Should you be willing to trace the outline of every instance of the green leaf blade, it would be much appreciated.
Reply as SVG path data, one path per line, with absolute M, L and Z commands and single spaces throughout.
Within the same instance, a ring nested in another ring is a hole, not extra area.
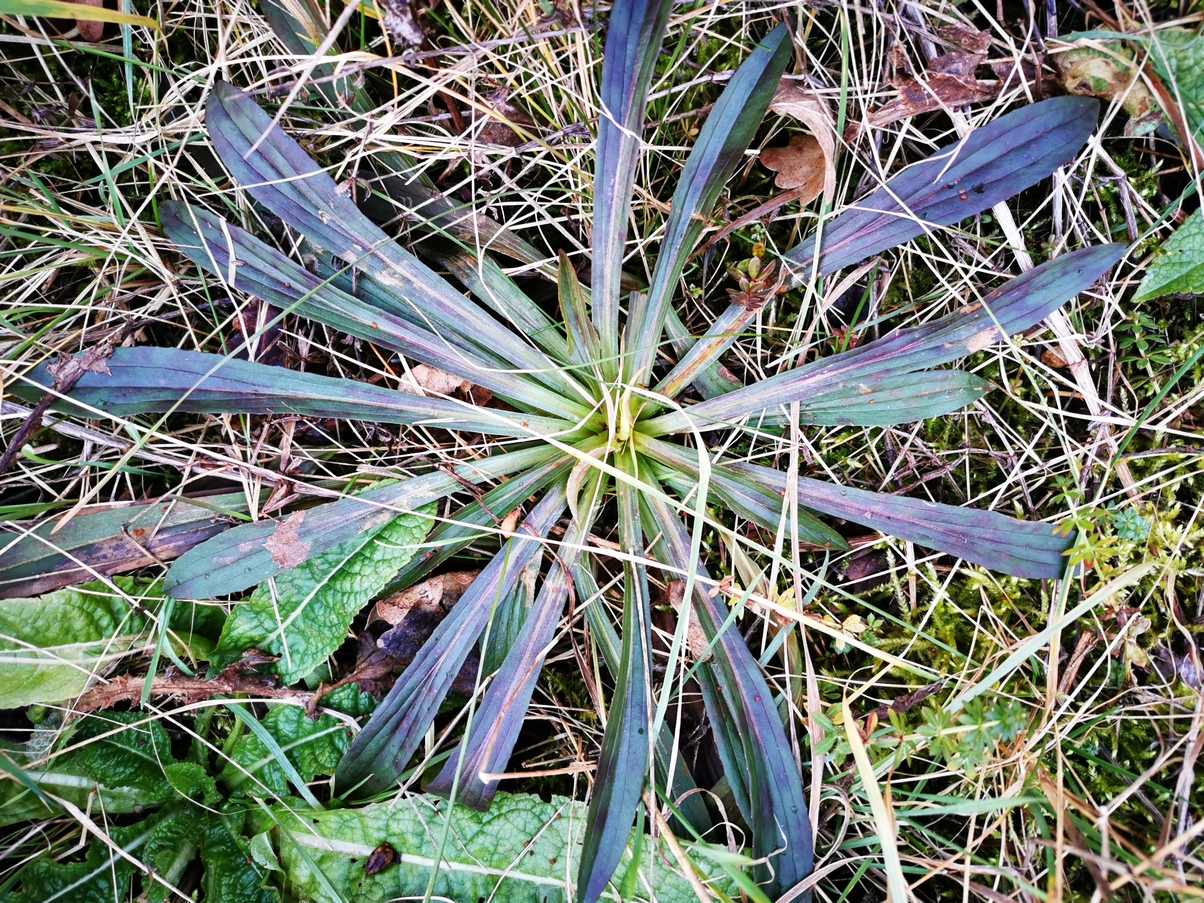
M 680 175 L 648 293 L 646 316 L 640 323 L 632 321 L 626 349 L 633 357 L 629 368 L 632 381 L 643 385 L 649 377 L 664 327 L 666 311 L 683 268 L 696 243 L 726 181 L 730 177 L 754 137 L 780 79 L 791 58 L 792 42 L 788 28 L 781 24 L 766 36 L 741 63 L 707 116 Z
M 1187 221 L 1175 230 L 1154 259 L 1141 282 L 1133 302 L 1137 303 L 1176 293 L 1204 294 L 1204 211 L 1198 210 L 1188 216 Z
M 515 534 L 477 577 L 392 688 L 353 741 L 336 774 L 336 784 L 340 792 L 375 793 L 392 786 L 420 744 L 458 672 L 487 625 L 493 606 L 513 589 L 523 570 L 542 549 L 542 541 L 567 505 L 563 486 L 549 491 L 524 520 Z

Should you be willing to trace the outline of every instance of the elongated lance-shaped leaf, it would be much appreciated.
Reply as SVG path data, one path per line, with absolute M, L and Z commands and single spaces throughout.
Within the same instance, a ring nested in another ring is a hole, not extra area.
M 465 251 L 438 256 L 438 261 L 478 299 L 505 321 L 512 324 L 554 359 L 565 363 L 569 362 L 567 341 L 552 319 L 533 301 L 497 263 L 485 257 L 477 258 Z
M 506 516 L 532 495 L 542 491 L 555 482 L 564 482 L 574 463 L 567 455 L 530 469 L 507 480 L 484 493 L 479 499 L 461 507 L 437 524 L 424 545 L 428 547 L 402 568 L 386 586 L 385 593 L 408 588 L 426 576 L 441 564 L 473 543 L 494 532 Z
M 166 201 L 160 208 L 163 229 L 189 258 L 229 286 L 304 316 L 479 384 L 501 397 L 528 410 L 559 412 L 577 420 L 586 409 L 564 399 L 558 392 L 500 366 L 473 350 L 454 346 L 428 330 L 388 311 L 377 309 L 309 271 L 250 234 L 204 210 Z
M 958 360 L 1039 323 L 1065 302 L 1097 281 L 1124 254 L 1124 246 L 1112 244 L 1089 247 L 1055 258 L 1011 280 L 979 301 L 923 326 L 901 329 L 864 346 L 819 360 L 690 407 L 656 417 L 641 428 L 650 435 L 662 435 L 688 428 L 691 423 L 705 429 L 705 424 L 732 420 L 746 414 L 797 401 L 803 403 L 834 388 L 852 386 L 884 376 L 895 377 Z
M 610 880 L 627 844 L 649 768 L 651 609 L 646 567 L 641 560 L 645 554 L 637 491 L 626 482 L 616 484 L 620 545 L 633 558 L 624 561 L 624 606 L 621 656 L 588 812 L 577 883 L 579 903 L 596 903 Z M 639 476 L 634 453 L 629 448 L 617 460 L 634 478 Z
M 893 177 L 885 185 L 827 223 L 822 230 L 818 273 L 827 274 L 910 240 L 935 227 L 948 226 L 990 208 L 1032 186 L 1072 160 L 1096 125 L 1099 105 L 1093 98 L 1059 97 L 1032 104 L 1002 116 Z M 795 281 L 810 279 L 817 238 L 812 236 L 783 257 Z
M 85 509 L 62 525 L 56 516 L 39 524 L 0 523 L 0 598 L 30 597 L 99 577 L 123 573 L 177 557 L 184 551 L 229 528 L 235 515 L 247 512 L 246 494 L 239 492 L 197 498 L 179 497 L 149 503 Z
M 588 378 L 596 385 L 602 382 L 602 372 L 600 368 L 602 353 L 600 339 L 590 319 L 584 291 L 567 255 L 561 252 L 559 256 L 558 285 L 558 295 L 568 341 L 568 353 L 570 362 L 577 367 L 582 376 Z
M 487 357 L 493 357 L 572 397 L 582 392 L 538 351 L 455 290 L 449 283 L 391 240 L 356 207 L 327 174 L 246 95 L 226 82 L 216 83 L 207 102 L 207 125 L 214 147 L 222 161 L 250 195 L 315 244 L 360 268 L 368 276 L 390 289 L 398 306 L 407 308 L 440 335 L 457 337 Z
M 746 327 L 756 316 L 759 309 L 732 303 L 717 319 L 706 335 L 698 339 L 660 383 L 655 386 L 654 391 L 669 398 L 676 398 L 685 387 L 700 379 L 726 349 L 730 347 L 743 332 Z
M 675 802 L 682 816 L 692 830 L 700 835 L 709 831 L 712 823 L 696 784 L 682 756 L 678 754 L 674 762 L 674 748 L 677 742 L 669 725 L 663 723 L 654 743 L 655 777 L 659 791 Z M 622 656 L 622 642 L 600 601 L 586 605 L 585 609 L 592 636 L 611 674 L 618 674 Z M 593 574 L 592 558 L 586 554 L 573 574 L 574 583 L 579 601 L 597 599 L 600 591 Z M 671 781 L 667 787 L 662 783 L 663 777 L 671 774 Z M 676 817 L 670 824 L 678 824 Z
M 418 396 L 362 382 L 312 374 L 201 352 L 145 346 L 117 349 L 106 362 L 107 372 L 86 372 L 55 409 L 70 410 L 75 402 L 122 416 L 173 410 L 197 413 L 276 414 L 420 425 L 529 439 L 573 429 L 571 423 L 475 406 L 449 399 Z M 35 397 L 54 383 L 45 363 L 28 374 L 33 385 L 18 388 L 18 394 Z
M 712 398 L 738 389 L 743 385 L 730 372 L 716 364 L 712 365 L 696 373 L 691 383 L 704 398 Z M 679 360 L 688 355 L 696 341 L 671 305 L 667 311 L 665 323 L 665 335 Z
M 800 477 L 797 491 L 799 504 L 923 546 L 947 553 L 994 570 L 1025 578 L 1056 578 L 1062 576 L 1066 561 L 1064 555 L 1073 544 L 1073 535 L 1058 535 L 1050 525 L 1023 521 L 998 513 L 873 492 Z M 726 468 L 780 495 L 786 492 L 786 476 L 775 469 L 747 463 L 734 463 L 729 465 L 715 465 L 715 470 Z
M 718 733 L 721 718 L 732 717 L 728 726 L 742 742 L 743 763 L 748 777 L 749 824 L 753 831 L 753 854 L 767 859 L 771 865 L 758 867 L 758 880 L 767 884 L 771 895 L 781 894 L 810 873 L 813 859 L 812 831 L 803 793 L 801 777 L 768 684 L 734 623 L 729 623 L 727 607 L 708 592 L 715 584 L 690 554 L 690 537 L 678 515 L 660 493 L 649 492 L 640 496 L 646 535 L 661 535 L 651 550 L 659 560 L 680 573 L 694 574 L 693 609 L 712 647 L 711 658 L 699 664 L 699 670 L 713 668 L 717 689 L 727 704 L 727 713 L 708 705 L 708 713 Z M 739 779 L 739 772 L 728 777 L 733 786 Z
M 724 468 L 710 470 L 709 488 L 734 512 L 756 524 L 775 533 L 782 527 L 782 496 Z M 674 443 L 669 443 L 637 433 L 635 437 L 636 447 L 639 452 L 685 478 L 687 484 L 697 486 L 700 479 L 697 452 Z M 849 547 L 839 534 L 805 510 L 797 510 L 796 533 L 801 541 L 818 546 L 843 550 Z
M 334 775 L 339 794 L 369 795 L 383 791 L 394 784 L 421 743 L 461 667 L 487 625 L 495 605 L 514 589 L 528 563 L 543 552 L 543 541 L 565 508 L 566 502 L 563 486 L 557 486 L 545 495 L 489 564 L 485 567 L 421 649 L 353 741 Z
M 454 467 L 449 473 L 435 472 L 375 487 L 353 497 L 343 498 L 316 508 L 296 512 L 279 519 L 267 519 L 235 527 L 188 551 L 175 563 L 165 578 L 164 591 L 175 598 L 207 598 L 240 591 L 274 576 L 283 569 L 329 549 L 402 513 L 409 512 L 459 490 L 462 479 L 477 483 L 503 477 L 539 465 L 561 453 L 549 445 L 543 444 Z
M 722 189 L 754 137 L 780 79 L 791 58 L 792 44 L 788 27 L 780 25 L 767 35 L 740 64 L 708 115 L 680 175 L 648 293 L 647 316 L 630 330 L 626 350 L 630 358 L 629 381 L 646 386 L 663 331 L 665 315 L 683 268 L 715 206 Z
M 603 501 L 606 475 L 594 470 L 587 478 L 581 494 L 584 510 L 573 520 L 543 582 L 519 635 L 490 684 L 471 719 L 467 734 L 449 757 L 440 773 L 425 786 L 427 791 L 478 809 L 487 808 L 499 786 L 498 774 L 504 772 L 519 736 L 534 689 L 572 586 L 572 573 Z
M 448 198 L 436 189 L 433 181 L 409 155 L 396 151 L 383 151 L 373 155 L 372 164 L 377 171 L 385 174 L 381 180 L 386 193 L 407 205 L 414 216 L 423 220 L 429 229 L 448 234 L 471 247 L 482 246 L 532 265 L 545 265 L 545 256 L 513 232 L 461 202 Z M 325 19 L 311 0 L 266 0 L 259 6 L 278 38 L 296 56 L 311 57 L 328 33 Z M 371 114 L 374 104 L 364 91 L 355 88 L 352 77 L 337 79 L 333 63 L 319 63 L 312 71 L 313 83 L 335 110 L 347 106 L 358 114 Z
M 604 375 L 611 380 L 618 374 L 620 284 L 637 158 L 642 140 L 646 103 L 652 77 L 670 15 L 673 0 L 616 0 L 611 9 L 602 69 L 594 193 L 592 281 L 593 323 L 602 343 Z

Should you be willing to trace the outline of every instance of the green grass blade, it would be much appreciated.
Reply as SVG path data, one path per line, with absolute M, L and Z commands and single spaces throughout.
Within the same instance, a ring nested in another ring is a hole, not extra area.
M 646 535 L 660 534 L 660 540 L 653 548 L 654 555 L 676 573 L 694 573 L 692 606 L 711 645 L 711 658 L 699 663 L 698 672 L 711 668 L 727 711 L 715 708 L 713 698 L 707 708 L 719 739 L 721 726 L 728 725 L 728 740 L 740 742 L 739 756 L 748 776 L 749 821 L 753 831 L 752 852 L 772 865 L 758 867 L 758 880 L 768 885 L 771 894 L 780 894 L 806 877 L 811 870 L 813 857 L 812 832 L 798 766 L 792 754 L 771 690 L 725 606 L 708 592 L 715 585 L 703 567 L 690 557 L 690 536 L 678 516 L 659 493 L 647 493 L 640 497 Z M 733 786 L 739 779 L 740 771 L 728 776 Z
M 517 640 L 507 654 L 475 712 L 471 715 L 466 735 L 449 757 L 440 773 L 424 786 L 427 791 L 478 809 L 487 808 L 499 786 L 498 774 L 504 772 L 522 728 L 535 686 L 572 587 L 572 574 L 604 497 L 605 476 L 594 470 L 581 491 L 581 515 L 573 520 L 542 584 Z
M 783 527 L 781 494 L 767 490 L 753 481 L 723 468 L 712 467 L 709 476 L 709 488 L 736 513 L 756 524 L 775 533 Z M 636 434 L 637 450 L 673 471 L 684 476 L 687 484 L 697 485 L 701 477 L 696 452 L 678 445 Z M 799 540 L 813 545 L 844 550 L 848 548 L 844 539 L 832 529 L 803 509 L 797 512 L 796 530 Z
M 677 742 L 669 725 L 662 724 L 654 745 L 654 759 L 658 793 L 675 802 L 682 817 L 694 831 L 701 835 L 710 829 L 712 823 L 706 807 L 697 791 L 697 786 L 682 757 L 673 753 Z M 608 669 L 614 674 L 618 675 L 622 654 L 622 641 L 601 604 L 595 602 L 585 606 L 592 636 Z M 583 558 L 582 563 L 573 572 L 579 603 L 597 599 L 600 593 L 588 556 Z M 671 781 L 667 787 L 662 784 L 663 776 L 669 775 L 672 766 Z
M 611 9 L 602 70 L 594 194 L 592 281 L 593 324 L 600 338 L 606 378 L 613 379 L 618 373 L 620 284 L 635 172 L 644 126 L 644 114 L 651 80 L 671 11 L 672 0 L 617 0 Z

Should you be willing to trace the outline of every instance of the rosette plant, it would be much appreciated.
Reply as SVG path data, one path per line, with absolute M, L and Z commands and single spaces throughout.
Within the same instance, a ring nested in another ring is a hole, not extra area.
M 467 247 L 441 261 L 468 294 L 390 239 L 252 99 L 225 82 L 212 87 L 206 125 L 215 151 L 242 190 L 320 253 L 309 267 L 207 210 L 172 202 L 159 206 L 163 230 L 190 259 L 227 287 L 486 388 L 494 404 L 423 396 L 211 354 L 151 347 L 122 348 L 76 383 L 68 400 L 123 415 L 170 411 L 341 418 L 430 427 L 490 438 L 490 453 L 315 506 L 233 527 L 192 548 L 169 569 L 167 593 L 192 600 L 237 593 L 441 499 L 446 512 L 397 581 L 414 582 L 486 532 L 504 536 L 503 544 L 357 734 L 336 775 L 338 793 L 349 796 L 387 792 L 412 762 L 462 666 L 487 629 L 496 606 L 531 569 L 542 573 L 526 621 L 470 711 L 455 747 L 425 789 L 474 807 L 487 808 L 516 743 L 538 677 L 570 597 L 595 597 L 595 558 L 615 546 L 623 615 L 617 631 L 600 605 L 589 606 L 590 625 L 612 670 L 613 685 L 579 868 L 577 898 L 593 903 L 613 876 L 646 790 L 674 801 L 693 785 L 674 758 L 655 690 L 683 678 L 680 664 L 657 676 L 651 659 L 650 569 L 687 585 L 681 624 L 694 619 L 709 643 L 693 667 L 728 780 L 759 866 L 756 878 L 770 895 L 781 894 L 809 875 L 813 840 L 800 775 L 775 694 L 708 573 L 700 549 L 709 504 L 775 532 L 785 526 L 809 544 L 842 549 L 845 540 L 821 516 L 851 521 L 1010 575 L 1057 578 L 1072 538 L 1001 514 L 843 487 L 752 463 L 726 461 L 718 450 L 737 433 L 787 425 L 890 425 L 945 415 L 975 401 L 990 388 L 983 378 L 943 366 L 1033 326 L 1102 276 L 1122 253 L 1115 244 L 1061 254 L 954 313 L 744 386 L 718 365 L 772 292 L 842 269 L 934 229 L 959 222 L 1033 185 L 1073 159 L 1097 121 L 1095 100 L 1049 99 L 1008 114 L 896 176 L 840 213 L 778 261 L 781 284 L 754 273 L 705 336 L 690 336 L 673 307 L 687 260 L 707 227 L 722 188 L 750 145 L 792 53 L 790 32 L 780 25 L 753 48 L 714 104 L 680 175 L 648 284 L 635 291 L 623 267 L 648 91 L 670 14 L 669 0 L 618 0 L 611 9 L 601 81 L 588 286 L 561 254 L 556 311 L 534 301 L 485 254 Z M 695 794 L 682 803 L 679 816 L 701 830 L 708 815 Z M 524 516 L 512 531 L 500 526 L 516 510 Z M 602 531 L 615 543 L 590 543 Z M 32 381 L 49 386 L 44 369 Z

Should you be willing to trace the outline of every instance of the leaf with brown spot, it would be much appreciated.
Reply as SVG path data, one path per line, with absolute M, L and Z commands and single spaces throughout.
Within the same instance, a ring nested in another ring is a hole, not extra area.
M 767 169 L 776 172 L 775 185 L 782 189 L 798 189 L 801 203 L 805 204 L 817 197 L 824 189 L 826 166 L 823 151 L 817 139 L 810 135 L 796 135 L 791 138 L 788 146 L 783 148 L 768 148 L 762 151 L 760 157 L 761 162 Z
M 294 568 L 308 559 L 312 543 L 300 541 L 298 535 L 298 528 L 305 518 L 305 511 L 297 511 L 277 523 L 275 530 L 266 542 L 264 547 L 269 553 L 273 561 L 282 568 Z

